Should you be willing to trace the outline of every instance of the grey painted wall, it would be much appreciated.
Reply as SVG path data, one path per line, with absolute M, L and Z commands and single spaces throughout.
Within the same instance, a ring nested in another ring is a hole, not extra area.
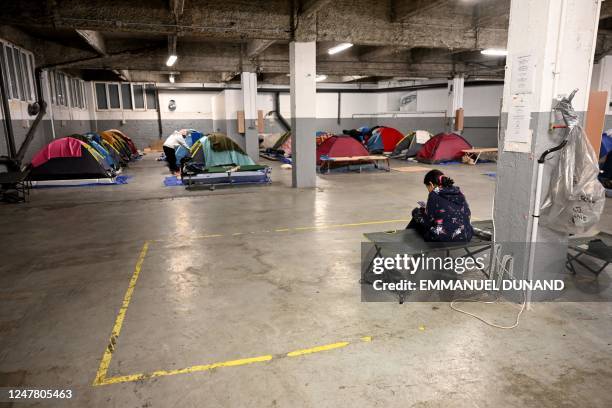
M 123 125 L 120 119 L 115 120 L 96 120 L 96 130 L 101 131 L 109 129 L 117 129 L 123 132 L 133 140 L 139 149 L 149 146 L 153 142 L 159 139 L 159 127 L 157 119 L 135 120 L 128 120 Z M 213 131 L 213 121 L 209 119 L 189 119 L 187 120 L 162 120 L 162 127 L 163 131 L 162 138 L 164 138 L 171 134 L 174 130 L 184 128 L 191 128 L 199 130 L 206 133 Z
M 53 140 L 53 134 L 50 119 L 45 119 L 41 121 L 33 139 L 26 153 L 25 160 L 29 161 L 34 154 L 48 143 Z M 91 125 L 89 120 L 70 120 L 62 121 L 54 120 L 55 134 L 57 138 L 63 137 L 75 133 L 83 133 L 91 130 Z M 11 120 L 14 132 L 16 149 L 18 150 L 25 139 L 26 135 L 33 123 L 33 118 L 28 120 Z M 8 152 L 6 137 L 2 131 L 0 142 L 0 155 L 6 155 Z

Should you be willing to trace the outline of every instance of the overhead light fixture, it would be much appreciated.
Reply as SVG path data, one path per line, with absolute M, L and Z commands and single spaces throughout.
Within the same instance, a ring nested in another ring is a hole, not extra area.
M 175 83 L 175 78 L 174 74 L 170 74 L 169 77 L 170 84 L 171 83 Z
M 508 55 L 508 51 L 503 49 L 497 49 L 489 48 L 491 49 L 487 49 L 481 50 L 481 54 L 491 56 L 506 56 Z
M 351 43 L 342 43 L 333 47 L 328 50 L 328 54 L 332 55 L 343 51 L 352 47 L 354 45 Z
M 321 74 L 322 75 L 317 75 L 316 78 L 316 82 L 326 81 L 325 80 L 327 79 L 327 75 Z
M 175 55 L 170 55 L 167 60 L 166 63 L 167 66 L 173 66 L 177 60 L 177 56 Z

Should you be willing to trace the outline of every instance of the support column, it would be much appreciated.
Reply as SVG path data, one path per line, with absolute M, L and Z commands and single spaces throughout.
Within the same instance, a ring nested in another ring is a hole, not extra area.
M 245 120 L 245 151 L 256 163 L 259 158 L 258 132 L 257 127 L 257 108 L 256 104 L 257 92 L 257 78 L 256 73 L 250 72 L 243 72 L 241 75 L 242 97 Z
M 293 171 L 293 187 L 302 188 L 316 187 L 316 80 L 316 41 L 307 42 L 290 42 L 290 85 L 291 129 Z
M 461 73 L 461 75 L 456 75 L 453 79 L 448 81 L 449 98 L 448 99 L 447 114 L 449 129 L 449 131 L 454 132 L 455 130 L 455 117 L 457 109 L 463 108 L 464 84 L 464 77 Z
M 497 173 L 494 214 L 497 242 L 502 244 L 502 253 L 514 255 L 514 273 L 517 278 L 528 278 L 530 245 L 536 188 L 537 159 L 547 149 L 560 143 L 564 130 L 549 132 L 551 122 L 562 122 L 551 113 L 557 99 L 562 95 L 569 95 L 576 87 L 580 90 L 573 101 L 574 109 L 584 117 L 589 93 L 600 7 L 600 1 L 559 0 L 512 0 L 511 6 L 502 115 L 502 128 Z M 564 271 L 568 237 L 540 225 L 536 239 L 538 243 L 533 258 L 533 279 L 544 279 L 547 273 L 557 273 Z M 552 159 L 546 161 L 542 187 L 542 201 L 546 197 L 549 189 L 551 171 L 556 165 L 558 154 L 554 154 Z
M 612 100 L 612 55 L 607 55 L 600 60 L 598 64 L 594 67 L 591 90 L 596 91 L 608 91 L 608 99 L 606 115 L 610 115 L 612 113 L 609 105 Z M 604 131 L 610 128 L 608 127 L 604 127 Z M 609 122 L 605 123 L 609 126 Z

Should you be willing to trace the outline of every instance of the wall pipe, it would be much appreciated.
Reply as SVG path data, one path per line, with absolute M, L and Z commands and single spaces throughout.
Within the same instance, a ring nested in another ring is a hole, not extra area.
M 16 165 L 20 166 L 28 148 L 34 137 L 37 128 L 46 113 L 47 104 L 44 99 L 42 84 L 42 74 L 43 70 L 40 66 L 35 69 L 35 75 L 37 90 L 36 88 L 37 96 L 37 100 L 35 103 L 28 105 L 28 114 L 33 115 L 36 111 L 36 117 L 29 129 L 22 144 L 19 149 L 14 159 Z
M 291 127 L 284 117 L 282 115 L 280 111 L 280 93 L 276 91 L 274 99 L 274 108 L 273 112 L 277 115 L 278 120 L 279 120 L 286 131 L 291 131 Z
M 158 121 L 159 139 L 163 139 L 163 129 L 161 113 L 161 108 L 160 104 L 159 91 L 157 87 L 156 86 L 155 91 L 157 106 L 157 117 Z
M 428 89 L 443 89 L 447 88 L 447 83 L 440 84 L 427 84 L 403 86 L 380 88 L 320 88 L 316 89 L 317 93 L 375 93 L 397 92 L 410 91 Z M 225 86 L 180 87 L 172 86 L 158 87 L 159 91 L 184 91 L 215 92 L 220 92 L 226 90 L 240 90 L 240 87 Z M 486 86 L 503 84 L 503 80 L 496 81 L 492 80 L 474 81 L 464 83 L 466 87 Z M 261 87 L 256 90 L 261 93 L 290 93 L 289 87 L 281 88 L 271 88 Z

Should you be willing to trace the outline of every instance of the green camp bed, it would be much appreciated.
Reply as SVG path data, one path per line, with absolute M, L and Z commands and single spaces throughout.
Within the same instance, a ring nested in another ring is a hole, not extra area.
M 446 257 L 450 256 L 451 251 L 462 251 L 461 257 L 469 257 L 475 259 L 475 255 L 481 253 L 490 249 L 492 244 L 491 239 L 493 224 L 491 220 L 485 221 L 478 221 L 471 223 L 475 231 L 472 241 L 464 242 L 426 242 L 416 230 L 412 229 L 396 230 L 392 231 L 369 233 L 363 235 L 374 246 L 374 254 L 364 269 L 362 266 L 361 284 L 371 284 L 369 277 L 372 273 L 373 265 L 375 258 L 382 256 L 385 249 L 392 247 L 411 257 L 426 256 L 432 253 L 440 252 L 444 252 Z M 398 292 L 399 304 L 403 303 L 407 295 L 407 292 Z M 488 277 L 487 272 L 483 270 L 483 274 Z
M 572 254 L 568 250 L 566 266 L 575 276 L 576 273 L 575 264 L 580 265 L 597 276 L 612 262 L 612 234 L 601 232 L 593 237 L 570 237 L 568 248 L 576 253 Z M 579 259 L 585 256 L 593 258 L 604 262 L 595 268 L 591 266 Z
M 183 180 L 187 182 L 188 188 L 196 184 L 203 185 L 207 185 L 212 189 L 217 185 L 255 184 L 269 184 L 271 181 L 270 177 L 271 169 L 269 166 L 257 165 L 244 165 L 240 166 L 230 165 L 224 165 L 220 166 L 213 166 L 201 169 L 203 171 L 185 171 Z

